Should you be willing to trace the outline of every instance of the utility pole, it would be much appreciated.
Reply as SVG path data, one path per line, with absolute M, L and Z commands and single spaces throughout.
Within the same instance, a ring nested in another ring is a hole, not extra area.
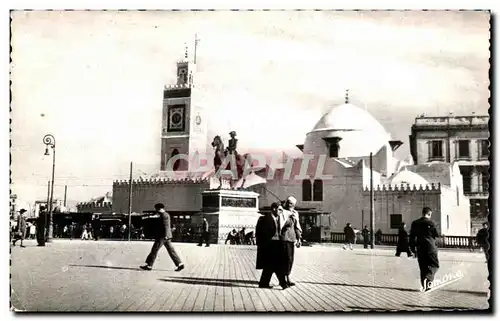
M 197 34 L 195 34 L 194 49 L 194 58 L 193 63 L 196 64 L 197 54 L 197 48 L 199 40 L 199 37 L 198 39 Z
M 131 161 L 130 166 L 130 171 L 129 190 L 129 211 L 128 230 L 128 241 L 132 240 L 131 239 L 131 224 L 132 206 L 132 176 L 133 164 Z
M 47 204 L 46 210 L 48 210 L 48 207 L 50 199 L 50 190 L 51 184 L 49 180 L 48 183 L 48 188 L 47 197 L 47 201 L 46 206 Z
M 67 201 L 67 185 L 65 185 L 64 199 L 64 203 L 63 206 L 66 207 Z
M 447 150 L 446 161 L 449 163 L 451 163 L 451 148 L 450 131 L 450 119 L 452 115 L 450 112 L 447 118 Z
M 371 249 L 374 249 L 375 241 L 374 236 L 375 238 L 374 228 L 375 230 L 375 223 L 374 202 L 374 194 L 373 187 L 374 189 L 373 182 L 373 153 L 370 153 L 370 220 L 371 240 Z

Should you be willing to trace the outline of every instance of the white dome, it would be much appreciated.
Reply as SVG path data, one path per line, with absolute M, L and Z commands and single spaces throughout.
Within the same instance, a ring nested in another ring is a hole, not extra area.
M 329 155 L 327 139 L 336 137 L 341 139 L 338 141 L 339 147 L 339 158 L 368 156 L 369 154 L 378 152 L 383 146 L 387 146 L 390 150 L 389 142 L 391 138 L 384 128 L 368 111 L 351 104 L 344 104 L 335 107 L 323 115 L 314 127 L 312 131 L 307 134 L 304 146 L 304 153 L 318 155 L 324 154 Z
M 430 183 L 429 182 L 421 176 L 419 174 L 412 172 L 408 170 L 403 170 L 395 175 L 391 180 L 391 184 L 395 185 L 406 184 L 414 185 L 419 186 L 421 185 L 424 186 Z
M 335 107 L 323 115 L 319 121 L 316 124 L 312 131 L 329 130 L 362 130 L 377 133 L 386 134 L 384 127 L 366 110 L 351 104 L 344 104 Z

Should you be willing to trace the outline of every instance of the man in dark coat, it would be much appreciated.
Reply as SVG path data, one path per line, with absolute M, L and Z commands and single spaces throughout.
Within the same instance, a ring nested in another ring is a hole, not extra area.
M 27 230 L 27 224 L 25 214 L 23 214 L 27 211 L 25 209 L 21 209 L 18 216 L 17 221 L 17 231 L 14 236 L 13 242 L 13 246 L 15 246 L 17 241 L 20 240 L 21 244 L 20 243 L 20 247 L 26 247 L 23 245 L 23 241 L 25 238 Z
M 370 242 L 370 232 L 366 224 L 362 231 L 363 243 L 364 248 L 367 249 Z
M 488 262 L 489 258 L 489 249 L 490 245 L 489 244 L 489 240 L 488 223 L 484 222 L 486 223 L 483 223 L 483 228 L 479 230 L 476 236 L 476 241 L 478 245 L 482 248 L 485 255 L 487 261 L 485 262 Z
M 395 255 L 399 258 L 402 252 L 406 252 L 408 257 L 412 257 L 412 254 L 410 250 L 408 234 L 406 230 L 406 225 L 403 221 L 400 228 L 399 227 L 398 237 L 398 241 Z
M 202 245 L 205 240 L 206 244 L 206 248 L 210 246 L 209 241 L 209 226 L 208 222 L 206 218 L 203 218 L 200 240 L 199 241 L 198 246 L 202 246 Z
M 286 282 L 288 286 L 293 286 L 296 284 L 290 280 L 290 276 L 293 265 L 294 259 L 295 247 L 301 247 L 301 239 L 302 231 L 299 220 L 299 216 L 298 212 L 294 209 L 297 201 L 294 197 L 290 196 L 285 202 L 283 211 L 285 222 L 282 228 L 281 233 L 281 239 L 283 242 L 285 257 L 285 265 L 284 269 Z
M 426 292 L 431 289 L 435 274 L 439 268 L 438 251 L 435 239 L 439 237 L 435 224 L 431 219 L 432 211 L 429 207 L 424 207 L 422 213 L 422 217 L 412 222 L 410 233 L 410 248 L 412 252 L 416 254 L 418 261 L 420 272 L 420 279 L 422 287 L 422 291 Z
M 47 215 L 46 210 L 44 206 L 40 206 L 40 209 L 38 217 L 36 220 L 36 234 L 38 246 L 45 246 L 46 237 L 46 233 Z
M 288 288 L 283 269 L 284 265 L 284 253 L 282 241 L 281 242 L 279 232 L 284 222 L 284 217 L 278 210 L 280 203 L 273 203 L 271 206 L 271 213 L 265 214 L 259 218 L 256 226 L 255 233 L 257 248 L 257 252 L 256 269 L 263 269 L 259 283 L 259 288 L 272 288 L 270 283 L 273 273 L 276 275 L 282 288 L 284 289 Z
M 150 253 L 147 257 L 146 261 L 146 265 L 140 267 L 141 269 L 151 271 L 155 261 L 159 250 L 163 246 L 165 246 L 169 255 L 173 261 L 177 268 L 176 271 L 180 271 L 184 269 L 184 265 L 175 250 L 171 242 L 172 236 L 170 216 L 165 210 L 165 206 L 161 203 L 155 204 L 155 211 L 159 216 L 155 225 L 155 229 L 154 234 L 155 239 Z
M 354 231 L 350 223 L 347 223 L 344 229 L 345 239 L 345 243 L 343 247 L 344 251 L 348 245 L 351 250 L 353 249 L 352 244 L 356 243 L 355 242 L 355 238 L 356 236 Z
M 382 237 L 383 233 L 381 229 L 379 229 L 375 234 L 375 243 L 377 244 L 381 244 L 382 241 Z
M 101 227 L 100 217 L 97 215 L 95 215 L 91 223 L 93 232 L 93 237 L 96 242 L 99 238 Z

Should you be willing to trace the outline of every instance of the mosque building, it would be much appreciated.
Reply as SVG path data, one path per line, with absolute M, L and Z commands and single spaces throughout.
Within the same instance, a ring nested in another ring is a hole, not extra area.
M 374 192 L 375 229 L 387 234 L 395 234 L 403 221 L 409 224 L 420 216 L 423 206 L 431 206 L 440 233 L 447 235 L 470 236 L 470 218 L 469 203 L 463 193 L 462 178 L 458 167 L 444 162 L 420 163 L 414 166 L 411 157 L 404 161 L 394 158 L 394 152 L 404 143 L 393 139 L 381 124 L 366 110 L 350 103 L 347 91 L 344 104 L 333 107 L 321 117 L 311 131 L 306 134 L 303 144 L 296 145 L 303 152 L 300 157 L 286 157 L 278 163 L 266 160 L 266 164 L 255 164 L 251 171 L 244 179 L 238 190 L 249 190 L 258 193 L 258 208 L 261 213 L 268 211 L 272 203 L 292 195 L 298 199 L 297 207 L 305 230 L 314 239 L 329 239 L 330 232 L 342 232 L 347 222 L 359 230 L 370 223 L 370 177 L 373 181 Z M 209 144 L 203 101 L 195 82 L 196 58 L 190 61 L 186 52 L 184 59 L 177 63 L 177 84 L 164 88 L 160 170 L 149 178 L 141 178 L 132 181 L 132 212 L 145 213 L 150 211 L 155 203 L 163 202 L 175 221 L 187 222 L 201 213 L 204 205 L 203 192 L 217 188 L 214 171 L 198 165 L 210 163 L 211 159 L 200 159 L 200 155 L 206 155 Z M 129 181 L 114 181 L 113 186 L 113 213 L 129 213 Z M 254 229 L 257 218 L 245 226 L 249 230 Z M 186 158 L 178 158 L 182 154 L 190 156 Z M 232 189 L 228 185 L 221 189 Z M 244 226 L 234 226 L 237 230 Z

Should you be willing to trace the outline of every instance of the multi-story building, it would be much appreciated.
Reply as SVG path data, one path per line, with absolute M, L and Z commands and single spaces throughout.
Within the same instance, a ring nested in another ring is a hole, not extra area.
M 458 163 L 463 179 L 463 191 L 470 202 L 471 217 L 478 220 L 485 219 L 488 213 L 489 148 L 489 116 L 472 115 L 468 116 L 456 116 L 451 115 L 440 117 L 429 117 L 423 116 L 417 117 L 411 129 L 410 142 L 410 150 L 415 164 L 420 164 L 438 161 L 450 163 Z

